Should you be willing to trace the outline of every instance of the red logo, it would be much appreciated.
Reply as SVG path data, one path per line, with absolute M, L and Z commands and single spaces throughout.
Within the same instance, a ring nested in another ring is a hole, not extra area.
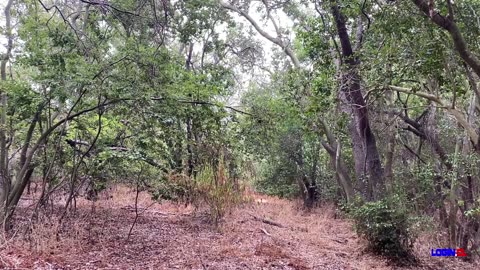
M 464 249 L 462 248 L 458 248 L 456 251 L 456 256 L 459 257 L 466 257 L 467 255 Z

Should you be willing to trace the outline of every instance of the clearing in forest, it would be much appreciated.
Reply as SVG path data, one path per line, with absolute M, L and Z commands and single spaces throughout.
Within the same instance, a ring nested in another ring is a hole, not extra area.
M 30 225 L 32 197 L 24 197 L 15 222 L 21 223 L 20 228 L 0 252 L 0 266 L 4 269 L 303 269 L 399 269 L 391 265 L 383 258 L 365 252 L 365 242 L 357 237 L 353 230 L 351 222 L 342 216 L 333 206 L 325 205 L 307 213 L 301 210 L 300 203 L 261 195 L 252 195 L 252 200 L 232 211 L 218 228 L 209 223 L 205 212 L 169 202 L 157 203 L 152 201 L 147 193 L 140 193 L 137 209 L 135 209 L 135 191 L 121 186 L 107 191 L 95 203 L 82 199 L 77 200 L 77 216 L 63 220 L 61 228 L 57 221 L 62 212 L 61 201 L 57 200 L 58 204 L 50 208 L 51 217 Z M 420 266 L 403 269 L 476 269 L 480 266 L 463 262 L 456 258 L 431 258 L 428 250 L 437 243 L 421 241 L 434 238 L 426 235 L 418 240 L 415 251 L 420 260 Z M 129 238 L 128 237 L 137 210 L 138 218 Z

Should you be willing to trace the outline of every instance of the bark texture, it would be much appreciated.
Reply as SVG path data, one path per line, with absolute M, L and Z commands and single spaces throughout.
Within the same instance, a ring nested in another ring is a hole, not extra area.
M 338 37 L 340 41 L 343 61 L 345 66 L 340 78 L 340 91 L 344 92 L 347 100 L 352 109 L 353 115 L 353 124 L 358 137 L 352 135 L 352 145 L 362 145 L 365 154 L 364 165 L 366 173 L 367 184 L 365 196 L 367 200 L 375 200 L 381 198 L 385 193 L 385 186 L 384 173 L 377 147 L 375 136 L 371 128 L 369 118 L 367 105 L 363 97 L 361 89 L 361 78 L 357 69 L 359 62 L 353 51 L 346 25 L 344 16 L 341 12 L 337 2 L 333 2 L 331 11 L 334 18 Z M 355 159 L 356 168 L 363 161 Z

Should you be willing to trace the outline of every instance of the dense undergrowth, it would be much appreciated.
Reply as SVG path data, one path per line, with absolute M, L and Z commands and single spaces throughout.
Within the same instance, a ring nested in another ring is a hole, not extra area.
M 412 229 L 413 222 L 407 210 L 402 204 L 396 196 L 389 198 L 373 202 L 364 202 L 366 203 L 357 202 L 355 205 L 348 208 L 349 214 L 354 219 L 356 232 L 368 241 L 368 246 L 369 250 L 377 254 L 383 255 L 392 260 L 398 264 L 406 265 L 415 263 L 416 259 L 413 253 L 413 247 L 416 237 Z
M 164 184 L 151 190 L 154 199 L 172 200 L 180 203 L 191 204 L 198 208 L 203 206 L 207 206 L 209 210 L 209 215 L 211 220 L 214 224 L 218 225 L 222 218 L 235 207 L 247 200 L 245 192 L 245 183 L 232 179 L 225 170 L 223 162 L 219 162 L 216 166 L 207 165 L 200 169 L 198 173 L 192 178 L 182 175 L 177 174 L 171 175 L 165 179 Z

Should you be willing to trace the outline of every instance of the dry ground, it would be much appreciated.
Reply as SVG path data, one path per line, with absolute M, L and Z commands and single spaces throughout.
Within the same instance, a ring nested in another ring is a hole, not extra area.
M 6 269 L 210 269 L 398 269 L 380 257 L 372 255 L 365 251 L 365 243 L 355 235 L 350 222 L 342 217 L 330 206 L 323 206 L 307 214 L 299 208 L 298 203 L 265 196 L 254 195 L 253 201 L 233 211 L 218 229 L 210 224 L 202 211 L 195 211 L 191 208 L 166 202 L 160 204 L 152 202 L 147 194 L 139 194 L 139 217 L 129 239 L 127 237 L 135 216 L 134 204 L 135 192 L 123 187 L 118 187 L 110 191 L 94 204 L 82 199 L 77 200 L 77 217 L 66 219 L 61 227 L 57 224 L 61 208 L 51 208 L 54 218 L 44 218 L 32 226 L 31 218 L 32 198 L 26 197 L 22 200 L 22 208 L 17 212 L 16 224 L 22 224 L 14 236 L 9 236 L 9 241 L 0 247 L 0 268 Z M 431 236 L 422 236 L 415 248 L 421 264 L 413 269 L 480 269 L 478 264 L 465 263 L 455 258 L 433 258 L 429 256 L 430 249 L 443 247 Z M 254 217 L 266 218 L 280 223 L 283 227 L 269 225 Z

